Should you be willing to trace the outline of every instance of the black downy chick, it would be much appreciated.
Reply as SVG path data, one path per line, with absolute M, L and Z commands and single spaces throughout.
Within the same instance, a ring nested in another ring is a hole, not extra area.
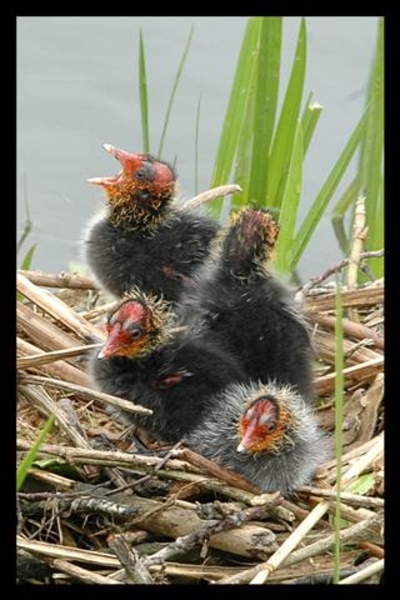
M 153 410 L 153 415 L 146 416 L 127 413 L 126 418 L 144 429 L 157 439 L 174 443 L 194 428 L 209 409 L 209 399 L 232 382 L 243 380 L 245 376 L 238 361 L 227 353 L 217 342 L 205 341 L 185 332 L 173 333 L 175 319 L 165 302 L 159 298 L 135 290 L 125 296 L 117 308 L 109 315 L 106 327 L 108 337 L 100 352 L 92 356 L 89 366 L 89 373 L 95 385 L 100 391 L 126 399 Z
M 108 200 L 106 210 L 97 215 L 88 228 L 83 244 L 83 259 L 95 277 L 99 286 L 116 297 L 120 297 L 136 285 L 145 292 L 162 294 L 167 301 L 176 302 L 186 281 L 190 279 L 194 269 L 200 265 L 208 254 L 210 242 L 215 236 L 219 228 L 217 223 L 192 211 L 180 209 L 174 202 L 176 187 L 176 175 L 174 169 L 167 163 L 145 154 L 129 153 L 106 143 L 103 147 L 121 163 L 122 169 L 116 176 L 88 179 L 89 182 L 104 187 Z
M 280 491 L 285 495 L 289 495 L 300 486 L 309 483 L 319 466 L 330 457 L 330 440 L 319 428 L 311 407 L 290 385 L 278 385 L 273 382 L 263 383 L 232 383 L 211 400 L 212 409 L 194 430 L 185 437 L 184 442 L 195 451 L 244 477 L 262 492 Z
M 219 339 L 222 346 L 237 357 L 246 373 L 252 380 L 275 381 L 279 384 L 289 384 L 309 402 L 313 396 L 313 381 L 311 365 L 312 351 L 307 325 L 299 309 L 295 304 L 292 292 L 289 287 L 280 281 L 270 268 L 279 230 L 277 225 L 269 211 L 247 208 L 234 215 L 220 233 L 209 258 L 198 270 L 190 289 L 182 298 L 180 309 L 185 322 L 206 340 L 210 336 Z

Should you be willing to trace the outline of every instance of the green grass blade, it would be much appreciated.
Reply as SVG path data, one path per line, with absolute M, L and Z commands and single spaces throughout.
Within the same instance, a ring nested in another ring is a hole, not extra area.
M 260 39 L 256 72 L 254 119 L 252 128 L 254 132 L 248 194 L 248 199 L 254 201 L 259 206 L 263 204 L 265 200 L 268 169 L 268 159 L 275 121 L 278 97 L 281 53 L 282 27 L 282 17 L 264 17 L 261 21 Z
M 350 183 L 340 198 L 335 205 L 332 211 L 331 216 L 332 220 L 338 218 L 343 218 L 349 209 L 355 202 L 357 198 L 357 194 L 358 186 L 357 177 L 350 182 Z
M 190 30 L 178 68 L 174 81 L 165 117 L 157 155 L 158 157 L 162 156 L 163 147 L 165 142 L 166 133 L 174 100 L 184 66 L 190 47 L 191 42 L 193 37 L 193 30 L 194 32 L 193 25 Z
M 257 58 L 257 52 L 261 23 L 261 18 L 253 17 L 248 20 L 239 55 L 236 70 L 228 104 L 225 115 L 221 134 L 214 163 L 214 168 L 211 180 L 210 188 L 228 183 L 232 171 L 239 140 L 242 130 L 243 123 L 247 113 L 249 100 L 252 92 L 251 83 Z M 207 204 L 214 215 L 219 216 L 223 200 L 218 199 Z
M 367 118 L 367 111 L 365 111 L 329 175 L 326 180 L 303 221 L 301 226 L 293 242 L 293 252 L 292 256 L 291 271 L 296 266 L 313 233 L 326 209 L 352 158 L 360 143 L 365 130 Z
M 253 135 L 252 125 L 254 120 L 254 94 L 250 94 L 247 105 L 238 142 L 235 160 L 235 165 L 233 181 L 239 185 L 243 190 L 241 193 L 233 195 L 231 199 L 231 209 L 236 210 L 244 207 L 249 204 L 250 171 L 251 167 L 251 151 Z M 256 69 L 254 68 L 252 73 L 249 77 L 249 88 L 254 90 Z
M 21 264 L 20 269 L 25 270 L 29 270 L 31 267 L 31 265 L 34 253 L 37 246 L 37 244 L 33 244 L 30 248 L 25 255 Z
M 31 246 L 31 247 L 26 253 L 20 266 L 20 269 L 25 270 L 29 270 L 31 267 L 31 265 L 34 253 L 37 246 L 37 244 L 35 244 Z M 24 297 L 21 293 L 17 292 L 17 299 L 18 301 L 22 301 Z
M 198 158 L 199 142 L 199 134 L 200 136 L 199 129 L 200 122 L 201 100 L 201 95 L 200 95 L 197 107 L 196 115 L 195 136 L 195 194 L 197 195 L 199 192 L 199 187 L 198 182 L 199 178 L 198 167 L 199 162 Z
M 322 106 L 316 102 L 311 102 L 313 94 L 311 92 L 304 109 L 301 122 L 302 122 L 303 140 L 303 147 L 304 157 L 305 157 L 314 132 L 320 116 L 322 111 Z
M 17 491 L 19 491 L 24 481 L 29 470 L 35 459 L 40 447 L 44 440 L 51 430 L 54 424 L 55 420 L 55 416 L 51 415 L 49 419 L 46 422 L 37 439 L 31 448 L 28 452 L 25 458 L 19 466 L 17 470 Z
M 375 250 L 382 247 L 383 235 L 383 204 L 379 202 L 379 197 L 381 188 L 384 141 L 384 21 L 381 17 L 378 22 L 378 30 L 376 50 L 371 71 L 368 98 L 369 111 L 365 135 L 361 147 L 358 181 L 360 193 L 366 196 L 366 214 L 369 231 L 366 241 L 366 249 Z M 378 277 L 383 273 L 376 273 Z
M 292 154 L 290 160 L 288 173 L 286 179 L 279 216 L 280 231 L 277 250 L 276 266 L 279 271 L 287 273 L 290 269 L 291 259 L 291 251 L 298 211 L 302 182 L 303 149 L 302 130 L 301 122 L 298 120 L 293 146 Z
M 24 229 L 17 243 L 17 253 L 19 252 L 24 242 L 29 235 L 32 229 L 33 225 L 30 214 L 28 198 L 27 187 L 27 179 L 25 174 L 23 177 L 23 197 L 26 216 L 25 220 Z
M 336 287 L 335 309 L 336 315 L 335 338 L 335 447 L 336 469 L 336 494 L 335 503 L 334 534 L 335 538 L 334 547 L 334 583 L 338 583 L 340 576 L 340 552 L 341 548 L 340 539 L 341 515 L 340 506 L 341 477 L 343 440 L 342 437 L 343 415 L 343 392 L 344 388 L 343 367 L 344 363 L 343 350 L 343 333 L 341 293 L 339 277 L 336 276 Z
M 145 52 L 142 30 L 140 28 L 139 49 L 139 80 L 140 102 L 141 118 L 142 126 L 143 148 L 143 153 L 150 153 L 149 130 L 149 117 L 148 106 L 147 83 L 146 71 Z
M 302 17 L 298 38 L 294 59 L 289 80 L 281 112 L 272 146 L 269 163 L 268 188 L 266 202 L 267 206 L 279 206 L 281 197 L 284 187 L 285 173 L 290 159 L 297 121 L 299 117 L 300 106 L 303 92 L 305 74 L 306 62 L 307 39 L 305 19 Z

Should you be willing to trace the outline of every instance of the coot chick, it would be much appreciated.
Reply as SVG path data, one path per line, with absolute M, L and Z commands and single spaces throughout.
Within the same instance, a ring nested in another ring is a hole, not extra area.
M 126 413 L 126 419 L 138 425 L 156 438 L 174 444 L 195 427 L 210 408 L 210 399 L 230 383 L 244 380 L 245 376 L 238 361 L 225 350 L 217 341 L 200 339 L 191 333 L 182 332 L 174 333 L 175 318 L 161 299 L 135 290 L 122 300 L 118 307 L 109 315 L 106 327 L 108 337 L 100 352 L 92 356 L 89 362 L 89 372 L 96 387 L 101 391 L 135 402 L 153 410 L 153 415 L 145 416 Z
M 233 383 L 212 399 L 212 409 L 201 422 L 184 440 L 187 445 L 197 452 L 244 477 L 261 491 L 270 492 L 279 490 L 285 495 L 289 495 L 297 488 L 309 482 L 317 469 L 329 456 L 329 444 L 327 436 L 318 428 L 315 416 L 307 402 L 290 386 L 273 383 L 251 383 Z
M 121 163 L 122 169 L 116 176 L 88 179 L 89 182 L 104 187 L 108 200 L 106 210 L 97 215 L 88 228 L 83 245 L 83 257 L 101 288 L 119 298 L 137 284 L 143 291 L 162 294 L 167 301 L 175 303 L 180 295 L 183 282 L 191 278 L 193 270 L 200 265 L 208 253 L 210 243 L 219 228 L 218 224 L 210 219 L 187 210 L 180 210 L 174 201 L 176 186 L 176 174 L 171 165 L 148 154 L 130 153 L 105 143 L 104 148 Z
M 240 360 L 243 368 L 252 380 L 273 380 L 280 384 L 289 384 L 309 402 L 313 398 L 313 381 L 311 365 L 312 351 L 307 325 L 299 309 L 295 304 L 292 292 L 272 271 L 271 265 L 279 229 L 270 212 L 260 209 L 247 208 L 232 216 L 227 226 L 222 230 L 211 256 L 198 270 L 191 288 L 182 298 L 181 311 L 186 322 L 205 339 L 211 335 L 218 338 L 222 346 Z

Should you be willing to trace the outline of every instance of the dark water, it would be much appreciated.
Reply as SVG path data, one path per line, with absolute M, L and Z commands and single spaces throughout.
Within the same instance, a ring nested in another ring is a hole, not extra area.
M 18 159 L 17 168 L 18 235 L 22 232 L 26 217 L 24 198 L 28 199 L 33 228 L 18 260 L 33 243 L 37 243 L 32 268 L 53 271 L 64 270 L 79 260 L 79 241 L 85 225 L 104 200 L 101 190 L 86 183 L 87 177 L 109 175 L 116 173 L 117 165 L 101 147 L 106 142 L 134 151 L 142 149 L 137 69 L 139 32 L 142 28 L 146 47 L 151 143 L 152 153 L 157 151 L 172 84 L 190 28 L 194 25 L 194 36 L 174 104 L 163 155 L 166 160 L 176 160 L 182 190 L 186 198 L 195 193 L 195 134 L 197 105 L 201 95 L 199 150 L 199 192 L 208 187 L 227 102 L 246 21 L 243 17 L 19 17 L 18 21 L 17 78 Z M 323 109 L 305 165 L 301 209 L 302 218 L 323 183 L 362 112 L 377 28 L 377 17 L 308 17 L 307 21 L 308 37 L 308 54 L 305 96 L 311 90 Z M 299 273 L 303 279 L 318 274 L 342 257 L 328 215 L 319 226 L 299 266 Z M 286 83 L 299 25 L 299 17 L 284 19 L 283 75 L 282 83 Z

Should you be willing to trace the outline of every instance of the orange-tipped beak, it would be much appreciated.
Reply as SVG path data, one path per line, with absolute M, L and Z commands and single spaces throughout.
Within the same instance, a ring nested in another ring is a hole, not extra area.
M 101 349 L 97 357 L 98 359 L 109 358 L 114 355 L 118 355 L 121 349 L 121 325 L 116 323 L 110 331 L 108 335 L 107 341 Z
M 255 434 L 257 426 L 256 421 L 249 421 L 248 425 L 240 442 L 236 449 L 238 453 L 251 449 L 255 442 Z
M 143 156 L 139 154 L 130 153 L 121 149 L 119 149 L 114 146 L 110 144 L 103 144 L 103 148 L 120 162 L 122 166 L 124 174 L 129 175 L 143 164 Z
M 120 176 L 121 173 L 118 173 L 118 174 L 114 176 L 104 177 L 96 177 L 87 179 L 87 182 L 95 185 L 99 185 L 106 188 L 112 187 L 116 185 L 119 180 Z

